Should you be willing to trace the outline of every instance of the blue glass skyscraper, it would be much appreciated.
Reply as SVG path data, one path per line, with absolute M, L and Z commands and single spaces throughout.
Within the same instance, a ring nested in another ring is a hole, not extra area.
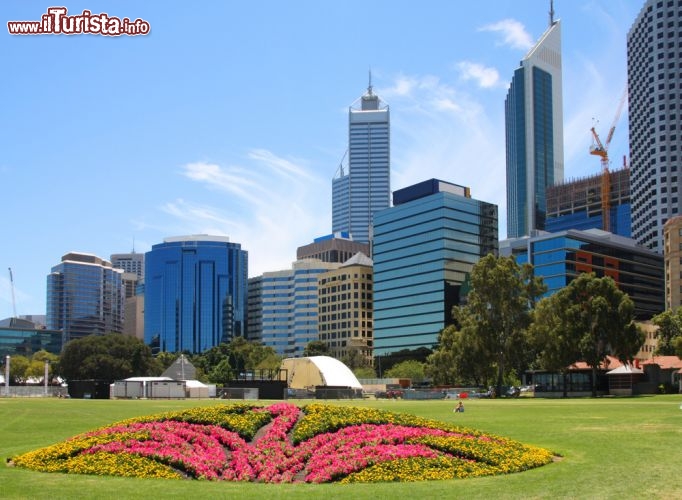
M 478 261 L 487 254 L 497 252 L 498 240 L 498 213 L 496 205 L 472 199 L 468 188 L 433 179 L 394 192 L 394 206 L 376 214 L 373 255 L 374 267 L 374 354 L 379 356 L 404 349 L 431 348 L 437 344 L 439 332 L 452 322 L 451 310 L 465 293 L 468 275 Z
M 560 21 L 552 19 L 548 28 L 537 43 L 521 61 L 521 66 L 515 71 L 505 103 L 506 161 L 507 217 L 507 237 L 520 237 L 545 228 L 545 188 L 563 180 L 563 131 L 561 41 Z
M 227 237 L 201 235 L 165 238 L 163 243 L 155 245 L 145 256 L 145 291 L 144 332 L 145 342 L 155 350 L 171 352 L 187 351 L 193 353 L 199 353 L 239 336 L 244 336 L 246 324 L 248 256 L 239 243 L 231 243 Z
M 349 133 L 348 166 L 347 172 L 341 165 L 332 183 L 332 232 L 348 232 L 355 241 L 366 243 L 370 241 L 370 231 L 373 215 L 378 211 L 390 207 L 390 126 L 389 107 L 373 92 L 371 82 L 366 93 L 349 108 Z
M 122 280 L 123 270 L 113 268 L 111 263 L 91 254 L 72 252 L 63 256 L 61 263 L 53 267 L 47 278 L 47 303 L 46 318 L 47 328 L 51 330 L 61 330 L 63 343 L 94 334 L 119 333 L 123 331 L 125 293 Z

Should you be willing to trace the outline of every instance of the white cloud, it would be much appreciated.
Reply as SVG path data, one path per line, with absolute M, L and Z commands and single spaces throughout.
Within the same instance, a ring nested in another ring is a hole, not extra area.
M 391 189 L 395 190 L 433 177 L 470 187 L 473 198 L 499 205 L 500 237 L 506 237 L 506 187 L 504 125 L 503 106 L 487 107 L 485 102 L 498 104 L 487 96 L 486 101 L 432 75 L 399 75 L 386 90 L 379 89 L 377 93 L 390 101 L 393 108 L 400 111 L 391 114 L 391 158 L 392 168 Z M 410 87 L 410 93 L 396 91 Z
M 209 190 L 225 192 L 235 197 L 211 199 L 209 203 L 180 199 L 166 203 L 159 209 L 172 218 L 173 234 L 207 234 L 228 236 L 232 242 L 240 243 L 243 249 L 249 251 L 249 276 L 256 276 L 264 272 L 290 268 L 292 262 L 296 260 L 296 247 L 311 243 L 314 238 L 331 232 L 331 183 L 326 179 L 321 179 L 305 166 L 307 162 L 281 157 L 266 149 L 255 149 L 247 152 L 248 163 L 244 166 L 224 166 L 214 163 L 195 162 L 183 166 L 181 173 L 191 181 L 204 184 Z
M 487 67 L 481 64 L 465 61 L 456 64 L 460 72 L 460 78 L 466 81 L 471 80 L 476 81 L 479 86 L 483 88 L 493 88 L 502 86 L 506 86 L 506 82 L 501 82 L 499 73 L 495 68 Z
M 505 45 L 515 49 L 529 50 L 533 45 L 533 38 L 525 29 L 523 24 L 513 19 L 505 19 L 479 28 L 479 31 L 486 31 L 502 34 L 502 42 L 499 42 L 498 45 Z

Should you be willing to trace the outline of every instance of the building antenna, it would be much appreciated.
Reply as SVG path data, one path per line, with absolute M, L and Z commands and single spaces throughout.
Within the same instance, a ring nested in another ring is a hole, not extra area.
M 553 0 L 550 0 L 550 4 L 549 19 L 550 20 L 549 24 L 550 28 L 554 23 L 554 15 Z
M 371 69 L 370 67 L 369 72 L 369 78 L 368 91 L 368 95 L 371 96 L 373 95 L 372 76 Z
M 132 251 L 133 255 L 135 252 L 135 238 L 133 235 L 133 240 Z
M 14 318 L 17 318 L 16 302 L 15 298 L 15 294 L 13 276 L 11 267 L 8 268 L 9 272 L 11 289 L 12 294 L 12 298 L 13 310 Z

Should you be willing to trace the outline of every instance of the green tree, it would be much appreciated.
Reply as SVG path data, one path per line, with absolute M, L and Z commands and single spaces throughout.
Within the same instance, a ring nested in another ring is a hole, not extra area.
M 135 337 L 114 333 L 103 335 L 92 335 L 70 341 L 64 347 L 60 363 L 61 374 L 66 380 L 93 379 L 105 380 L 111 382 L 133 376 L 146 376 L 150 374 L 154 367 L 151 349 L 143 342 Z
M 529 350 L 526 331 L 531 322 L 531 310 L 537 299 L 546 289 L 540 278 L 534 277 L 532 266 L 527 264 L 519 266 L 513 257 L 497 257 L 489 253 L 473 267 L 471 274 L 471 290 L 464 305 L 453 307 L 453 315 L 457 324 L 464 325 L 476 339 L 472 344 L 478 347 L 471 354 L 478 357 L 476 363 L 488 363 L 493 360 L 497 373 L 496 378 L 497 393 L 501 394 L 501 388 L 508 369 L 519 366 Z
M 567 309 L 563 308 L 565 289 L 539 301 L 534 311 L 533 322 L 529 330 L 531 342 L 537 355 L 537 362 L 542 369 L 559 372 L 563 378 L 563 396 L 567 397 L 569 366 L 581 357 L 579 345 L 579 339 L 571 330 Z
M 607 355 L 617 356 L 623 362 L 630 361 L 641 347 L 644 341 L 644 335 L 634 322 L 634 303 L 625 293 L 618 289 L 612 278 L 608 277 L 597 278 L 594 274 L 583 273 L 571 281 L 569 285 L 552 296 L 544 303 L 540 312 L 536 317 L 533 330 L 536 334 L 541 357 L 548 366 L 556 367 L 561 363 L 570 364 L 582 358 L 592 369 L 592 395 L 596 396 L 597 370 Z M 543 321 L 549 324 L 543 326 Z
M 228 383 L 233 378 L 232 373 L 232 369 L 227 358 L 225 358 L 219 362 L 208 375 L 209 382 L 223 385 Z
M 658 340 L 655 355 L 675 355 L 676 351 L 675 347 L 676 339 L 682 339 L 682 308 L 677 308 L 675 311 L 671 310 L 667 310 L 653 317 L 652 321 L 658 328 L 656 335 Z
M 347 354 L 340 360 L 342 362 L 349 368 L 353 371 L 359 368 L 363 368 L 370 367 L 370 362 L 363 356 L 359 350 L 355 349 L 349 349 Z
M 495 367 L 494 362 L 480 346 L 477 329 L 472 318 L 468 316 L 460 317 L 462 324 L 459 329 L 455 325 L 451 325 L 442 330 L 439 336 L 438 346 L 427 359 L 425 370 L 436 385 L 464 385 L 487 386 L 495 379 Z
M 372 379 L 376 378 L 376 374 L 375 369 L 369 366 L 359 367 L 353 370 L 352 370 L 357 379 Z
M 10 357 L 10 362 L 9 379 L 10 385 L 17 385 L 25 383 L 27 376 L 27 371 L 30 365 L 30 361 L 27 357 L 20 355 L 14 355 Z
M 407 360 L 397 364 L 385 372 L 384 376 L 388 378 L 403 378 L 410 379 L 414 383 L 419 383 L 424 381 L 425 377 L 425 370 L 424 363 L 414 360 Z
M 307 357 L 314 356 L 329 356 L 330 354 L 328 347 L 326 343 L 319 340 L 315 340 L 308 343 L 304 349 L 303 356 Z

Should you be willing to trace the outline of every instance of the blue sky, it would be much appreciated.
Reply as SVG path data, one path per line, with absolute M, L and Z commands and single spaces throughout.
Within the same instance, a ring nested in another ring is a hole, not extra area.
M 548 26 L 549 0 L 491 0 L 487 2 L 382 0 L 376 1 L 264 0 L 248 2 L 92 1 L 5 1 L 1 3 L 0 70 L 0 184 L 2 188 L 2 233 L 5 238 L 0 250 L 0 319 L 14 315 L 8 268 L 12 268 L 17 314 L 45 314 L 46 276 L 68 251 L 88 252 L 108 259 L 112 253 L 145 252 L 168 236 L 204 233 L 228 236 L 249 252 L 249 276 L 291 267 L 297 247 L 331 231 L 331 180 L 347 148 L 347 108 L 366 90 L 370 67 L 374 89 L 391 107 L 392 191 L 432 177 L 471 187 L 472 197 L 499 205 L 501 239 L 506 236 L 504 101 L 512 74 L 527 51 Z M 593 121 L 604 138 L 613 120 L 626 82 L 626 35 L 644 0 L 554 0 L 555 17 L 562 21 L 565 175 L 569 179 L 600 172 L 599 158 L 589 154 Z M 6 21 L 38 20 L 54 5 L 66 5 L 70 15 L 83 12 L 147 20 L 152 30 L 147 36 L 50 35 L 10 36 Z M 627 107 L 621 115 L 609 152 L 618 167 L 627 151 Z

